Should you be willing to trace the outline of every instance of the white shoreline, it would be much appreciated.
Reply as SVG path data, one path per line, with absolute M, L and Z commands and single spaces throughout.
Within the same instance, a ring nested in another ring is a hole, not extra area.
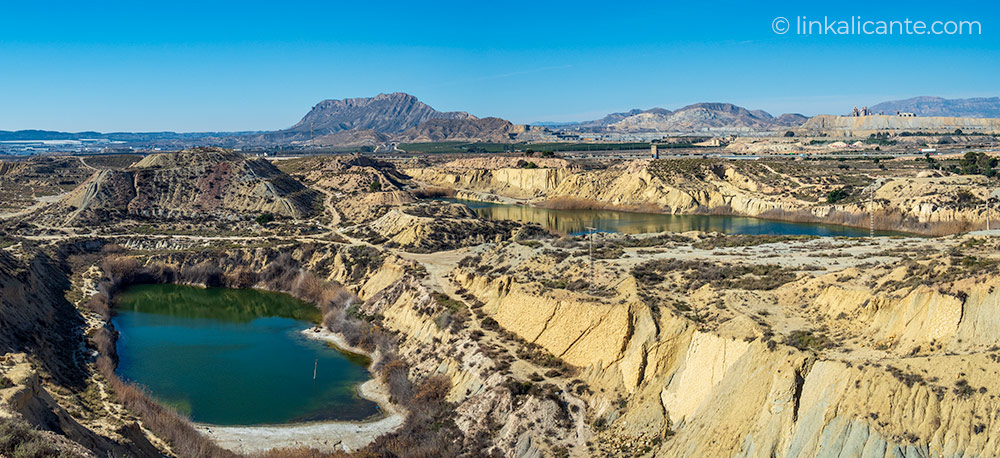
M 281 425 L 241 426 L 223 426 L 195 423 L 195 429 L 222 447 L 238 453 L 258 453 L 277 448 L 306 447 L 328 452 L 336 450 L 354 451 L 367 445 L 379 436 L 394 431 L 405 422 L 405 411 L 400 407 L 389 402 L 388 388 L 373 374 L 373 378 L 361 384 L 358 389 L 359 395 L 378 404 L 382 413 L 377 419 L 362 421 L 328 421 Z M 346 344 L 342 336 L 331 331 L 312 328 L 301 331 L 305 337 L 332 343 L 343 350 L 372 357 L 367 351 Z

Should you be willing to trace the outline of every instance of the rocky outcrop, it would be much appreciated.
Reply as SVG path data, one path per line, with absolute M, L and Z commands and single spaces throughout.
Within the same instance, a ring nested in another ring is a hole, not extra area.
M 238 218 L 266 212 L 287 217 L 300 218 L 311 214 L 317 194 L 264 160 L 248 158 L 232 151 L 218 148 L 196 148 L 179 152 L 149 155 L 126 170 L 101 170 L 67 196 L 49 214 L 50 219 L 59 220 L 63 223 L 98 222 L 112 217 L 171 218 L 208 217 Z
M 372 129 L 353 129 L 319 136 L 312 139 L 310 144 L 318 146 L 335 146 L 348 147 L 369 146 L 374 147 L 385 143 L 390 139 L 387 135 L 376 131 Z
M 509 221 L 493 221 L 480 219 L 464 205 L 434 202 L 390 210 L 384 215 L 370 223 L 369 228 L 387 240 L 387 246 L 413 252 L 428 252 L 446 250 L 509 239 L 521 227 L 520 223 Z
M 439 142 L 443 141 L 490 142 L 506 143 L 511 141 L 516 134 L 515 126 L 507 120 L 492 117 L 477 119 L 431 119 L 405 131 L 395 138 L 401 142 Z
M 432 119 L 476 119 L 466 112 L 440 112 L 421 102 L 414 96 L 404 93 L 378 94 L 374 97 L 350 98 L 338 100 L 325 100 L 317 104 L 296 124 L 282 133 L 308 134 L 311 132 L 325 134 L 354 129 L 368 129 L 383 133 L 399 133 Z

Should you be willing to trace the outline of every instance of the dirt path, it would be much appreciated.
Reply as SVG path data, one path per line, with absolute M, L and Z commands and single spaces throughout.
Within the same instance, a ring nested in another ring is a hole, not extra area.
M 20 217 L 28 215 L 53 203 L 58 201 L 68 194 L 67 192 L 63 193 L 40 197 L 34 197 L 36 203 L 25 209 L 17 212 L 5 213 L 0 213 L 0 219 L 6 219 Z
M 100 169 L 94 167 L 87 164 L 82 156 L 77 157 L 79 161 L 84 167 L 94 171 L 100 171 Z

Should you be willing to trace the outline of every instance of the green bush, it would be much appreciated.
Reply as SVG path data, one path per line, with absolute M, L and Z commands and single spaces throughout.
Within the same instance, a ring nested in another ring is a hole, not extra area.
M 846 188 L 839 188 L 829 192 L 826 197 L 826 201 L 830 204 L 834 204 L 845 199 L 850 196 L 850 191 Z
M 264 226 L 271 222 L 275 219 L 274 215 L 270 213 L 261 213 L 255 220 L 256 223 L 261 226 Z
M 797 330 L 791 333 L 786 340 L 786 344 L 794 347 L 800 350 L 821 350 L 833 346 L 833 342 L 827 337 L 820 333 L 813 333 L 809 331 Z

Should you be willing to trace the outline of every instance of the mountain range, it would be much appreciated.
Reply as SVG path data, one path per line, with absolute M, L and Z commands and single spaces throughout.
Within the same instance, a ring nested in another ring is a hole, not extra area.
M 575 123 L 553 124 L 547 125 L 567 130 L 593 132 L 694 132 L 708 130 L 769 130 L 800 125 L 808 118 L 800 114 L 785 114 L 775 117 L 763 110 L 751 110 L 729 103 L 698 103 L 683 107 L 674 111 L 662 108 L 642 109 L 634 109 L 624 112 L 612 113 L 600 119 Z
M 325 100 L 315 105 L 294 125 L 285 129 L 265 132 L 212 132 L 190 133 L 158 132 L 137 133 L 61 132 L 35 130 L 25 131 L 0 131 L 0 141 L 101 139 L 144 148 L 182 148 L 201 145 L 236 147 L 268 147 L 294 145 L 333 146 L 375 146 L 395 142 L 485 141 L 490 142 L 535 141 L 558 141 L 558 131 L 620 134 L 661 132 L 666 133 L 702 132 L 733 133 L 756 131 L 776 131 L 800 125 L 809 118 L 800 114 L 785 114 L 775 117 L 763 110 L 751 110 L 729 103 L 697 103 L 673 110 L 663 108 L 637 109 L 609 114 L 597 120 L 568 123 L 538 123 L 543 127 L 519 125 L 497 117 L 479 118 L 464 111 L 440 112 L 410 94 L 397 92 L 371 97 Z M 1000 98 L 945 99 L 940 97 L 917 97 L 909 99 L 883 102 L 870 107 L 875 112 L 913 112 L 919 116 L 1000 117 Z

